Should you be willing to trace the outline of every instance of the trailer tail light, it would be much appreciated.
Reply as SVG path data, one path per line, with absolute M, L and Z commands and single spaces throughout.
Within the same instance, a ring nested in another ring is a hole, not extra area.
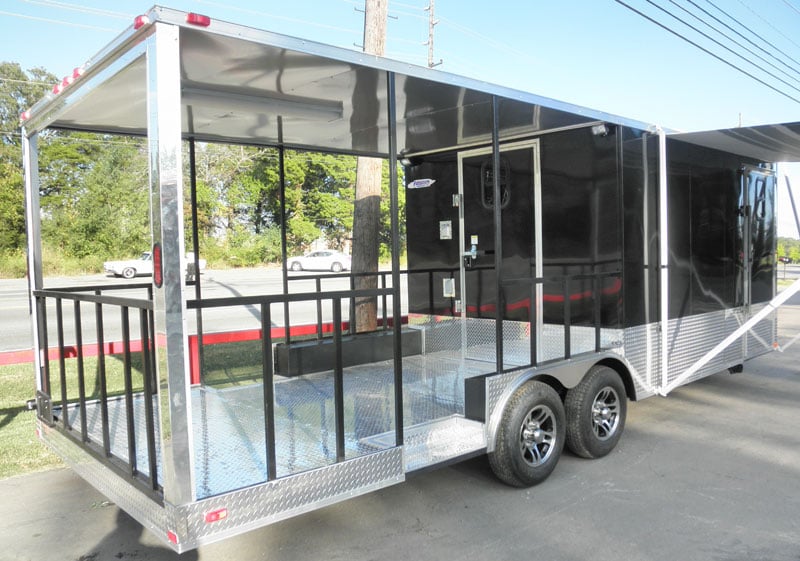
M 156 288 L 161 288 L 163 284 L 163 275 L 162 252 L 161 243 L 155 243 L 152 250 L 153 268 L 153 281 Z
M 186 23 L 203 27 L 208 27 L 211 23 L 211 18 L 207 16 L 201 14 L 193 13 L 188 13 L 186 17 Z
M 147 15 L 138 15 L 134 20 L 133 29 L 137 30 L 146 25 L 150 23 L 150 21 Z
M 172 543 L 176 545 L 178 544 L 178 538 L 176 534 L 172 531 L 168 531 L 167 534 L 168 540 Z
M 228 513 L 227 508 L 222 508 L 213 511 L 207 512 L 204 517 L 206 523 L 211 523 L 223 520 L 228 517 Z

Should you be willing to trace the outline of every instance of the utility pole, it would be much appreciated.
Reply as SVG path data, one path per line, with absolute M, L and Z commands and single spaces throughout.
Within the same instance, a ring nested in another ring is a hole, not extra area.
M 426 44 L 428 47 L 428 66 L 430 69 L 443 63 L 441 58 L 438 62 L 434 62 L 434 28 L 439 22 L 435 18 L 435 0 L 429 0 L 429 6 L 424 9 L 429 13 L 428 24 L 428 40 Z
M 356 289 L 374 289 L 378 287 L 377 275 L 367 275 L 363 273 L 378 273 L 380 219 L 381 185 L 381 175 L 383 160 L 379 158 L 359 157 L 357 161 L 357 170 L 354 207 L 352 257 L 352 273 L 357 275 L 353 284 Z M 364 53 L 381 56 L 385 53 L 386 32 L 388 13 L 388 0 L 365 0 L 364 33 Z M 377 329 L 377 297 L 362 297 L 355 300 L 355 328 L 357 332 L 373 331 Z M 356 89 L 363 91 L 364 97 L 358 102 L 373 105 L 375 110 L 374 119 L 378 122 L 380 104 L 376 97 L 375 84 L 370 84 L 367 76 L 361 89 L 358 75 Z

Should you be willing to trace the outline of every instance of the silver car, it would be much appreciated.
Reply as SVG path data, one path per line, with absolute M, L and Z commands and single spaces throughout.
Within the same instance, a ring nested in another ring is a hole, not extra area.
M 320 270 L 336 272 L 340 272 L 344 270 L 350 270 L 351 266 L 351 260 L 350 256 L 340 252 L 332 250 L 319 250 L 308 253 L 303 256 L 293 257 L 289 259 L 287 265 L 289 269 L 293 271 L 314 270 Z

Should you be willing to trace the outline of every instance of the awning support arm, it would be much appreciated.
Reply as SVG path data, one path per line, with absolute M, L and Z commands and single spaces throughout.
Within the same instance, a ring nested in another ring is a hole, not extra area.
M 660 395 L 665 396 L 674 389 L 682 384 L 735 341 L 741 337 L 767 316 L 775 311 L 796 293 L 800 291 L 800 278 L 791 285 L 766 304 L 766 306 L 744 323 L 730 335 L 712 349 L 669 384 L 663 387 L 659 392 Z

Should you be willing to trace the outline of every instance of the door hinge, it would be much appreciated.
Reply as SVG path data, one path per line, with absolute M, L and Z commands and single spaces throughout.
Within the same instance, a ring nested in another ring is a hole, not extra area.
M 454 312 L 457 313 L 461 313 L 462 311 L 462 303 L 460 299 L 456 299 L 454 303 Z
M 457 208 L 461 206 L 461 199 L 462 195 L 460 194 L 453 194 L 452 197 L 452 206 Z

